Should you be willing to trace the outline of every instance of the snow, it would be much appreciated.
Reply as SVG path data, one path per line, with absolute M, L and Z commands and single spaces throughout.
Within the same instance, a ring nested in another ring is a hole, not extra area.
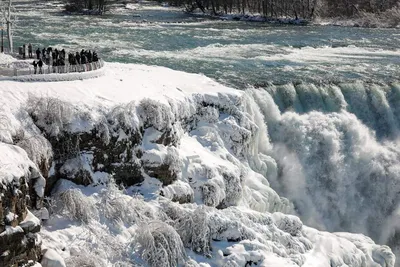
M 55 250 L 51 249 L 45 249 L 43 250 L 44 254 L 41 263 L 42 266 L 45 267 L 66 267 L 66 265 L 63 259 Z
M 0 142 L 0 182 L 4 184 L 8 184 L 12 181 L 19 183 L 19 178 L 20 178 L 28 174 L 29 170 L 29 167 L 33 166 L 33 163 L 29 159 L 26 153 L 22 148 L 12 145 Z
M 27 217 L 26 215 L 25 219 L 18 225 L 25 229 L 32 229 L 36 227 L 41 225 L 40 221 L 33 213 L 28 210 L 27 213 Z
M 104 70 L 105 76 L 94 79 L 66 82 L 65 89 L 60 90 L 60 83 L 56 82 L 48 82 L 24 83 L 9 81 L 2 82 L 2 92 L 5 97 L 0 100 L 3 105 L 6 100 L 8 107 L 16 108 L 27 100 L 28 95 L 31 94 L 44 97 L 48 95 L 59 99 L 62 101 L 68 101 L 80 105 L 97 106 L 110 106 L 120 103 L 127 103 L 133 101 L 138 101 L 144 98 L 150 98 L 154 100 L 166 102 L 169 98 L 178 99 L 184 99 L 184 97 L 193 93 L 202 93 L 216 95 L 219 93 L 228 93 L 239 95 L 240 93 L 221 85 L 205 76 L 174 71 L 167 68 L 128 64 L 112 63 L 107 63 Z M 155 71 L 157 78 L 154 78 Z
M 292 114 L 281 114 L 271 97 L 254 92 L 238 91 L 220 84 L 202 75 L 190 74 L 159 67 L 129 64 L 107 63 L 100 77 L 74 81 L 29 83 L 14 81 L 2 81 L 1 93 L 6 97 L 0 99 L 0 115 L 4 114 L 8 123 L 1 135 L 4 142 L 12 143 L 13 136 L 22 129 L 28 133 L 41 133 L 32 124 L 28 111 L 37 117 L 36 125 L 55 138 L 64 132 L 91 131 L 95 127 L 101 127 L 100 136 L 106 144 L 112 135 L 121 141 L 129 138 L 128 133 L 120 130 L 121 126 L 134 130 L 145 127 L 142 144 L 143 164 L 154 166 L 166 163 L 177 176 L 177 181 L 163 188 L 160 181 L 147 176 L 142 184 L 121 191 L 111 182 L 109 174 L 92 171 L 93 156 L 85 150 L 64 162 L 61 172 L 65 177 L 79 169 L 89 171 L 95 183 L 87 188 L 62 179 L 54 193 L 56 202 L 55 212 L 41 232 L 45 247 L 53 249 L 42 263 L 43 267 L 50 266 L 50 261 L 64 267 L 62 257 L 68 266 L 107 266 L 119 264 L 165 266 L 174 266 L 180 263 L 197 266 L 193 261 L 206 266 L 242 266 L 251 261 L 260 266 L 332 266 L 390 266 L 394 266 L 394 256 L 386 246 L 377 245 L 365 236 L 342 233 L 338 234 L 323 232 L 305 226 L 298 217 L 285 213 L 295 213 L 294 204 L 279 195 L 270 185 L 279 185 L 280 171 L 275 157 L 285 163 L 283 171 L 292 166 L 298 180 L 284 176 L 292 187 L 299 185 L 298 191 L 290 187 L 296 200 L 307 202 L 305 177 L 301 176 L 301 162 L 288 154 L 282 159 L 268 134 L 275 133 L 284 142 L 304 143 L 307 117 L 299 118 Z M 22 149 L 2 142 L 0 146 L 0 159 L 12 165 L 7 171 L 8 182 L 12 181 L 13 173 L 33 164 Z M 174 139 L 174 145 L 166 145 L 156 142 L 164 132 L 171 132 Z M 335 130 L 332 125 L 315 120 L 327 127 L 325 140 L 331 140 L 332 152 L 337 144 L 329 132 Z M 267 125 L 264 121 L 283 123 L 279 132 L 276 125 Z M 188 204 L 176 204 L 184 198 Z M 299 127 L 290 129 L 290 122 Z M 42 188 L 43 184 L 39 179 L 38 186 Z M 37 152 L 45 150 L 43 145 Z M 292 132 L 291 140 L 287 135 Z
M 126 9 L 135 10 L 139 8 L 140 8 L 140 6 L 136 4 L 128 3 L 130 4 L 126 4 L 125 7 Z
M 13 183 L 13 187 L 15 194 L 19 194 L 20 192 L 19 188 L 21 181 L 28 182 L 29 179 L 35 179 L 34 186 L 36 194 L 40 197 L 43 197 L 44 193 L 44 189 L 46 182 L 44 177 L 40 173 L 37 169 L 36 165 L 29 158 L 26 152 L 21 148 L 17 146 L 0 142 L 0 183 L 4 185 L 8 184 Z
M 7 54 L 1 53 L 0 54 L 0 67 L 7 67 L 9 63 L 10 64 L 16 61 L 16 59 L 12 56 Z
M 9 236 L 15 233 L 22 233 L 24 232 L 22 228 L 19 226 L 14 227 L 10 226 L 6 226 L 5 232 L 4 230 L 1 234 L 0 232 L 0 237 L 5 235 Z
M 305 266 L 317 266 L 333 264 L 333 266 L 341 266 L 345 265 L 350 266 L 358 266 L 362 265 L 367 266 L 374 266 L 378 264 L 377 266 L 394 266 L 395 262 L 394 254 L 390 255 L 390 248 L 386 246 L 376 246 L 370 238 L 364 236 L 345 233 L 336 233 L 318 232 L 314 229 L 304 227 L 303 232 L 307 238 L 308 238 L 317 246 L 306 256 L 307 258 Z M 331 262 L 326 261 L 326 255 L 336 255 L 329 261 Z M 365 255 L 357 253 L 360 251 L 367 251 L 369 252 Z M 318 265 L 315 259 L 319 259 Z M 325 249 L 316 249 L 322 247 Z M 386 255 L 386 257 L 381 257 L 382 255 Z M 347 253 L 352 250 L 352 253 Z
M 18 218 L 18 215 L 15 214 L 11 212 L 8 212 L 6 216 L 6 220 L 9 222 L 11 222 Z
M 91 203 L 97 214 L 82 224 L 76 224 L 57 215 L 52 217 L 42 232 L 44 246 L 56 249 L 74 266 L 81 266 L 90 262 L 98 266 L 111 266 L 128 259 L 131 264 L 144 265 L 140 255 L 159 266 L 165 266 L 169 260 L 175 260 L 188 264 L 193 261 L 208 266 L 242 266 L 251 261 L 259 266 L 330 266 L 331 261 L 338 266 L 345 264 L 352 267 L 361 266 L 394 266 L 394 257 L 388 247 L 376 245 L 370 238 L 357 234 L 321 232 L 303 225 L 297 217 L 280 213 L 261 213 L 244 208 L 234 207 L 220 210 L 195 204 L 180 205 L 164 199 L 148 201 L 136 196 L 128 196 L 111 185 L 107 187 L 91 187 L 83 188 L 66 181 L 64 186 L 59 187 L 60 193 L 78 189 L 84 193 L 79 198 L 79 203 Z M 170 251 L 170 255 L 177 255 L 172 259 L 168 259 L 168 255 L 163 256 L 164 251 Z M 182 241 L 184 246 L 193 250 L 181 251 Z M 161 235 L 166 239 L 166 243 L 158 241 Z
M 191 186 L 187 183 L 185 183 L 181 181 L 177 181 L 177 182 L 167 186 L 162 189 L 163 196 L 167 198 L 172 200 L 177 199 L 186 199 L 193 200 L 194 196 L 194 192 Z

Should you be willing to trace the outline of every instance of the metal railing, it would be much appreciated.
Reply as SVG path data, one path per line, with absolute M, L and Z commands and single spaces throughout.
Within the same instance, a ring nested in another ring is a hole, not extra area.
M 104 66 L 104 61 L 101 59 L 97 60 L 99 61 L 84 64 L 80 64 L 74 65 L 68 64 L 61 66 L 57 66 L 45 65 L 41 68 L 37 67 L 36 72 L 33 67 L 26 68 L 22 69 L 14 68 L 0 68 L 0 76 L 6 76 L 10 77 L 15 76 L 34 75 L 51 74 L 56 73 L 60 74 L 73 73 L 79 73 L 92 71 L 100 69 Z

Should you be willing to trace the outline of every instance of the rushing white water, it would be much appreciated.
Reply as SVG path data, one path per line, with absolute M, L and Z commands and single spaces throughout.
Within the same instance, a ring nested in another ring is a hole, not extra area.
M 293 201 L 297 214 L 308 224 L 320 229 L 339 231 L 362 232 L 382 243 L 400 244 L 393 239 L 399 219 L 400 187 L 399 110 L 398 105 L 400 98 L 398 84 L 373 84 L 357 82 L 353 83 L 320 85 L 306 84 L 289 84 L 277 87 L 271 86 L 261 89 L 253 89 L 249 91 L 257 102 L 264 116 L 273 148 L 272 154 L 279 166 L 279 175 L 269 177 L 272 186 L 277 192 Z

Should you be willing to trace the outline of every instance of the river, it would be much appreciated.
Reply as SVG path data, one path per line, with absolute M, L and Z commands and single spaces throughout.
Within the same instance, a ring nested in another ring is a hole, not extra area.
M 137 63 L 163 66 L 187 72 L 200 73 L 237 88 L 242 89 L 250 85 L 271 83 L 285 83 L 295 81 L 334 82 L 358 79 L 372 81 L 392 81 L 398 79 L 400 72 L 400 33 L 398 29 L 369 29 L 348 27 L 279 25 L 254 22 L 210 20 L 202 16 L 189 15 L 176 8 L 156 6 L 148 3 L 113 9 L 105 16 L 88 16 L 66 15 L 62 13 L 63 3 L 20 1 L 14 3 L 17 16 L 14 41 L 16 47 L 29 42 L 35 47 L 51 46 L 74 50 L 89 49 L 96 50 L 106 61 L 115 62 Z

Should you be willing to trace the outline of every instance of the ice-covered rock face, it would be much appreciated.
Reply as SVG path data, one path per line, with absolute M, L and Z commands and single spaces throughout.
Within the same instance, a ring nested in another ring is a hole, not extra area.
M 180 201 L 202 203 L 213 207 L 224 208 L 241 203 L 259 211 L 288 211 L 290 206 L 287 200 L 280 198 L 269 186 L 266 176 L 268 172 L 276 173 L 276 166 L 273 159 L 259 152 L 266 152 L 269 146 L 262 141 L 268 140 L 265 127 L 256 125 L 253 117 L 260 116 L 257 112 L 246 114 L 243 107 L 253 104 L 247 96 L 240 98 L 236 95 L 221 94 L 212 96 L 198 94 L 184 101 L 170 101 L 167 105 L 146 98 L 138 103 L 130 103 L 116 107 L 99 115 L 95 118 L 89 114 L 83 114 L 73 108 L 71 104 L 53 99 L 43 98 L 30 100 L 34 104 L 27 107 L 34 122 L 43 132 L 52 145 L 54 158 L 52 172 L 47 182 L 49 192 L 59 178 L 69 179 L 79 184 L 106 183 L 109 176 L 114 176 L 117 182 L 127 186 L 142 184 L 147 176 L 156 178 L 165 186 L 160 193 L 166 197 Z M 83 131 L 74 129 L 76 123 L 89 126 Z M 42 108 L 47 106 L 54 102 L 55 112 Z
M 0 143 L 0 266 L 9 266 L 26 264 L 30 261 L 37 261 L 40 256 L 40 239 L 36 233 L 40 231 L 40 222 L 28 209 L 36 210 L 41 208 L 44 194 L 45 179 L 37 169 L 35 165 L 28 157 L 26 152 L 19 147 L 10 144 Z

